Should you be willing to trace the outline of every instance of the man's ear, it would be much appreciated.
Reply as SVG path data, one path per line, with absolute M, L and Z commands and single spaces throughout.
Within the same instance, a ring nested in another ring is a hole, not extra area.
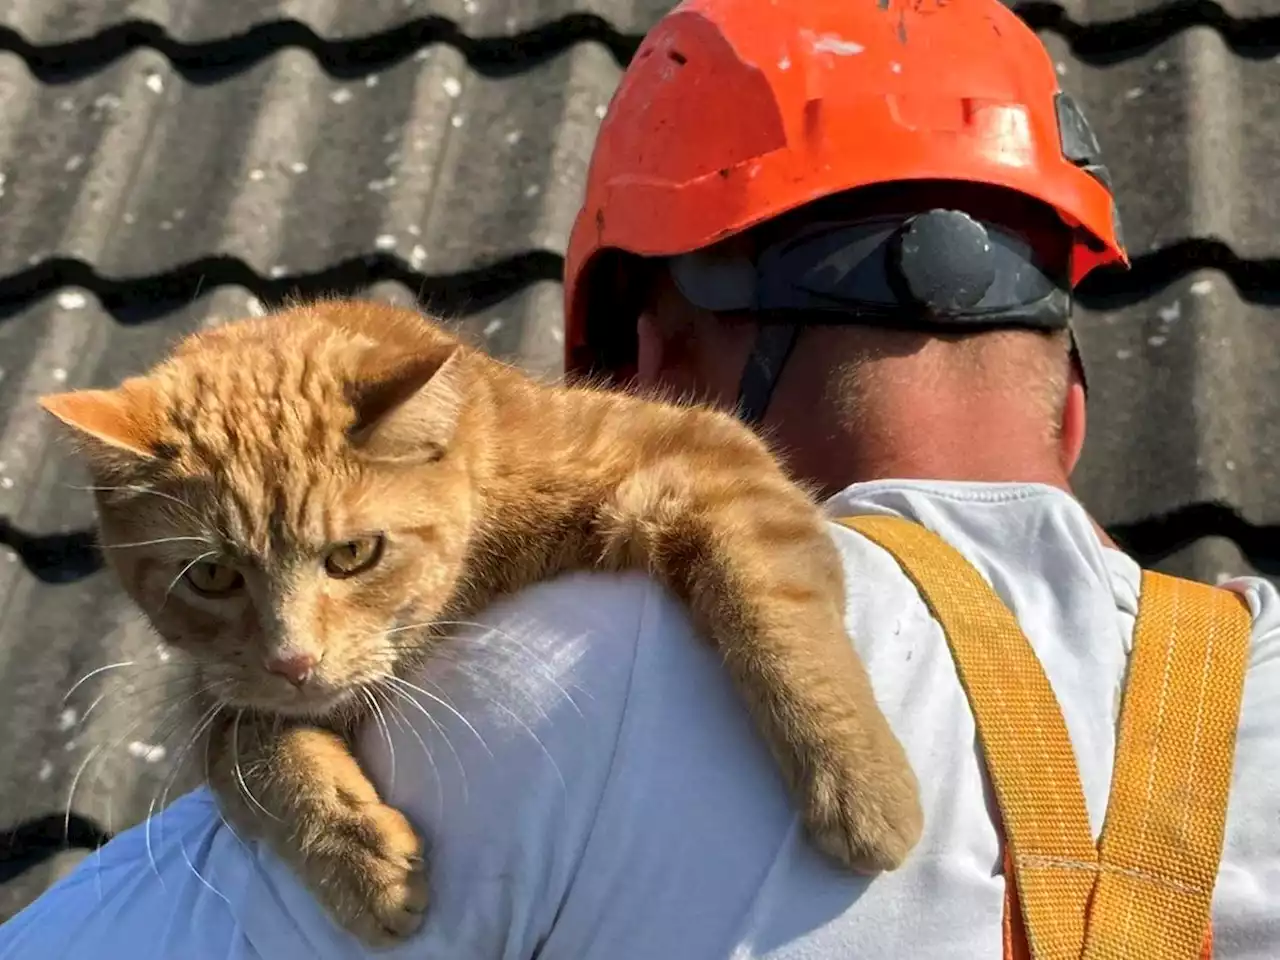
M 407 464 L 433 462 L 442 456 L 453 439 L 461 411 L 464 389 L 461 351 L 454 344 L 437 350 L 409 353 L 373 348 L 348 386 L 348 396 L 357 417 L 347 433 L 352 445 L 362 459 L 377 462 Z
M 1063 466 L 1068 477 L 1072 474 L 1081 456 L 1085 440 L 1087 419 L 1085 393 L 1083 383 L 1073 371 L 1069 384 L 1062 412 L 1060 438 L 1060 456 Z
M 161 448 L 160 430 L 163 420 L 154 389 L 145 378 L 131 378 L 115 389 L 79 390 L 41 396 L 38 401 L 43 408 L 72 430 L 83 454 L 95 469 L 114 470 L 125 469 L 159 458 Z

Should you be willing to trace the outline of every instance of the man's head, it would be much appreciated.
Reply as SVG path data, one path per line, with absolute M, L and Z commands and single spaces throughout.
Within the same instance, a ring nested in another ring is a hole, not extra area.
M 1079 445 L 1067 328 L 1073 286 L 1094 266 L 1125 261 L 1106 173 L 1089 127 L 1068 97 L 1059 93 L 1053 66 L 1036 36 L 996 0 L 964 0 L 924 11 L 916 3 L 850 4 L 843 0 L 783 0 L 779 4 L 685 0 L 649 34 L 626 73 L 602 127 L 566 263 L 567 365 L 570 371 L 633 376 L 736 403 L 746 419 L 769 423 L 792 450 L 826 439 L 844 444 L 854 429 L 899 433 L 904 401 L 915 425 L 949 419 L 952 438 L 967 434 L 957 418 L 987 404 L 989 429 L 1022 444 L 1011 415 L 1056 408 L 1043 427 L 1068 471 Z

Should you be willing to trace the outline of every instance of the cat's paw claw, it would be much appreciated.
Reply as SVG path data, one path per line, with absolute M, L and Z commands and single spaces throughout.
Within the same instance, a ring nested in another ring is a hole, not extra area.
M 414 934 L 421 926 L 430 900 L 423 845 L 416 832 L 400 812 L 383 804 L 366 804 L 351 812 L 350 817 L 333 832 L 330 855 L 313 863 L 311 870 L 326 907 L 340 924 L 367 945 L 377 947 L 393 946 Z M 328 877 L 319 876 L 326 869 L 331 871 Z

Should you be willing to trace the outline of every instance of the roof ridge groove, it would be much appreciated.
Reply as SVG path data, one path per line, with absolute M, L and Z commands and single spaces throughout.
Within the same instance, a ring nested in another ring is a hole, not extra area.
M 264 277 L 241 259 L 227 256 L 208 256 L 163 272 L 125 278 L 103 277 L 92 264 L 69 258 L 51 258 L 0 279 L 0 323 L 62 288 L 78 287 L 94 295 L 115 320 L 131 325 L 162 320 L 172 309 L 220 286 L 240 286 L 265 302 L 279 302 L 289 295 L 306 297 L 335 292 L 353 294 L 381 282 L 396 281 L 417 292 L 418 299 L 427 309 L 449 316 L 465 316 L 495 304 L 541 281 L 561 281 L 564 256 L 554 251 L 536 248 L 461 272 L 434 275 L 415 269 L 395 253 L 378 251 L 346 259 L 315 271 Z M 1077 301 L 1087 309 L 1113 310 L 1145 300 L 1183 277 L 1198 270 L 1214 270 L 1226 275 L 1243 301 L 1280 306 L 1280 258 L 1243 259 L 1226 244 L 1214 239 L 1190 239 L 1135 256 L 1128 271 L 1113 268 L 1096 271 L 1078 288 Z

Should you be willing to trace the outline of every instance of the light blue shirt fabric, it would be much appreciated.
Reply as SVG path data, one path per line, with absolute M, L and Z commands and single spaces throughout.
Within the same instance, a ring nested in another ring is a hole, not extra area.
M 431 837 L 434 901 L 422 934 L 378 957 L 469 960 L 802 960 L 999 957 L 1003 889 L 1000 850 L 972 719 L 940 629 L 894 560 L 859 535 L 833 525 L 849 585 L 849 632 L 870 670 L 876 693 L 920 777 L 927 820 L 924 838 L 903 869 L 874 878 L 851 877 L 810 850 L 773 765 L 710 649 L 696 636 L 681 605 L 641 575 L 574 575 L 537 587 L 492 607 L 415 680 L 425 694 L 388 723 L 392 752 L 379 725 L 370 724 L 360 749 L 382 791 Z M 334 927 L 272 854 L 225 828 L 208 793 L 200 790 L 110 843 L 0 930 L 0 960 L 325 960 L 366 956 L 358 944 Z M 1081 506 L 1061 492 L 1042 486 L 894 481 L 855 485 L 828 504 L 832 516 L 883 512 L 910 517 L 940 533 L 972 561 L 1019 618 L 1062 704 L 1096 836 L 1105 811 L 1122 683 L 1137 603 L 1140 570 L 1130 558 L 1102 546 Z M 1280 596 L 1262 579 L 1226 583 L 1246 597 L 1255 618 L 1224 855 L 1214 901 L 1216 960 L 1280 958 Z

